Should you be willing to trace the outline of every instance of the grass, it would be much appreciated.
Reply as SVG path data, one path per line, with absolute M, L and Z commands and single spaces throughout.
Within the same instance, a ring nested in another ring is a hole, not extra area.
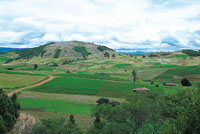
M 0 73 L 0 88 L 5 88 L 10 90 L 22 87 L 28 86 L 40 81 L 44 79 L 45 78 L 47 77 L 43 76 L 38 76 L 26 75 L 12 74 L 8 74 Z
M 26 91 L 28 90 L 24 91 L 18 96 L 21 98 L 26 98 L 39 99 L 56 100 L 54 99 L 59 100 L 74 102 L 79 103 L 96 104 L 94 105 L 98 104 L 95 102 L 101 98 L 100 96 L 83 95 L 79 95 L 65 94 L 45 93 L 40 92 Z M 122 99 L 114 98 L 108 98 L 111 100 L 120 102 L 124 102 L 126 100 Z
M 182 66 L 178 67 L 175 68 L 171 69 L 170 69 L 163 74 L 172 75 L 183 76 L 187 74 L 199 74 L 200 76 L 200 68 L 197 67 L 199 66 Z
M 1 70 L 0 69 L 0 73 L 11 74 L 16 74 L 27 75 L 31 75 L 44 76 L 48 76 L 45 74 L 31 73 L 25 72 L 15 71 Z
M 58 77 L 51 81 L 37 87 L 28 90 L 34 91 L 48 93 L 70 94 L 90 95 L 94 95 L 106 97 L 125 97 L 125 96 L 130 94 L 131 93 L 131 89 L 136 88 L 146 87 L 150 89 L 154 92 L 162 93 L 162 88 L 158 87 L 155 87 L 155 85 L 152 85 L 148 82 L 144 82 L 140 81 L 134 84 L 127 82 L 119 82 L 100 80 L 88 79 L 84 78 L 64 77 Z
M 187 59 L 188 55 L 174 55 L 178 58 Z
M 162 64 L 159 62 L 151 62 L 153 63 L 149 62 L 145 64 L 150 64 L 156 66 L 160 66 Z
M 55 74 L 55 76 L 59 76 L 70 77 L 74 77 L 85 78 L 100 79 L 107 80 L 122 81 L 129 81 L 118 77 L 113 77 L 112 78 L 111 73 L 94 73 L 96 74 L 82 73 L 80 72 L 76 74 L 75 73 L 63 74 Z
M 92 104 L 71 102 L 60 100 L 51 100 L 37 99 L 25 98 L 21 98 L 20 97 L 19 102 L 23 111 L 33 111 L 50 112 L 62 113 L 75 114 L 91 114 L 91 109 L 95 107 L 96 106 Z
M 86 79 L 80 78 L 62 77 L 58 77 L 53 80 L 46 83 L 40 86 L 34 88 L 29 90 L 42 92 L 55 93 L 62 93 L 77 94 L 94 95 L 96 95 L 98 91 L 106 82 L 107 81 L 101 80 Z
M 106 61 L 99 64 L 105 65 L 110 64 L 113 62 L 111 61 Z
M 117 64 L 112 67 L 115 67 L 121 68 L 124 67 L 131 66 L 131 64 Z

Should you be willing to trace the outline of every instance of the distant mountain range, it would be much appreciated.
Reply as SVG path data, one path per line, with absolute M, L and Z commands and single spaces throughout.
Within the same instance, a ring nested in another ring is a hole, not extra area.
M 8 52 L 20 50 L 24 50 L 28 48 L 10 48 L 4 47 L 0 47 L 0 52 Z
M 116 52 L 126 54 L 132 54 L 137 55 L 150 54 L 155 52 L 151 52 L 139 51 L 135 51 L 132 49 L 115 49 Z

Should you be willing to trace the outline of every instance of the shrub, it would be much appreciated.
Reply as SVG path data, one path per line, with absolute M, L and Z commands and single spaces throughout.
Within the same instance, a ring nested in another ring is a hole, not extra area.
M 14 68 L 7 68 L 7 70 L 14 70 Z
M 73 119 L 73 123 L 70 121 L 72 121 L 72 116 L 70 116 L 70 118 L 71 120 L 69 121 L 64 118 L 47 119 L 41 119 L 39 123 L 37 123 L 33 129 L 33 133 L 36 134 L 82 134 L 81 130 L 78 127 L 75 123 L 74 117 Z
M 187 78 L 183 78 L 181 81 L 182 86 L 192 86 L 192 85 L 188 79 Z

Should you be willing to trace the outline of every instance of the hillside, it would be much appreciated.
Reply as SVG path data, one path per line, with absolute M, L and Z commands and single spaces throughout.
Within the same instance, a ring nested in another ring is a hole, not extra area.
M 15 51 L 13 52 L 7 53 L 3 56 L 5 56 L 7 60 L 4 61 L 7 63 L 14 62 L 23 61 L 27 61 L 31 62 L 31 61 L 35 62 L 36 58 L 37 60 L 41 60 L 44 62 L 48 60 L 58 60 L 67 61 L 85 59 L 93 59 L 98 58 L 110 57 L 114 54 L 116 54 L 117 53 L 113 50 L 107 47 L 94 44 L 94 43 L 83 42 L 77 41 L 71 41 L 67 42 L 54 42 L 39 46 L 39 47 L 32 48 L 24 50 Z

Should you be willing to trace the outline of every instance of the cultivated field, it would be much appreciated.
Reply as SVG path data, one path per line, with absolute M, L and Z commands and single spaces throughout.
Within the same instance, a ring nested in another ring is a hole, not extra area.
M 41 118 L 45 118 L 57 116 L 68 116 L 71 114 L 75 115 L 78 124 L 81 128 L 86 129 L 93 123 L 94 119 L 91 115 L 92 109 L 96 107 L 96 101 L 102 97 L 106 97 L 113 101 L 123 103 L 127 101 L 125 100 L 133 94 L 132 89 L 146 87 L 152 92 L 162 94 L 174 94 L 180 91 L 182 88 L 180 81 L 185 77 L 189 79 L 194 88 L 200 85 L 200 65 L 199 67 L 200 59 L 198 58 L 194 58 L 179 52 L 175 52 L 168 55 L 157 57 L 138 55 L 132 55 L 116 54 L 116 57 L 107 58 L 103 57 L 94 58 L 89 56 L 85 59 L 71 61 L 71 58 L 58 58 L 54 59 L 50 58 L 43 59 L 36 57 L 29 61 L 23 60 L 15 62 L 17 63 L 4 64 L 0 66 L 0 87 L 7 91 L 29 86 L 39 82 L 49 76 L 54 76 L 54 79 L 43 84 L 35 87 L 23 90 L 19 95 L 19 101 L 22 107 L 21 112 L 33 115 L 36 119 Z M 137 81 L 133 83 L 132 71 L 135 70 L 137 74 Z M 176 86 L 165 86 L 162 84 L 167 82 L 174 83 Z M 10 56 L 1 57 L 1 63 L 4 63 Z M 38 68 L 35 70 L 33 64 L 38 63 Z

